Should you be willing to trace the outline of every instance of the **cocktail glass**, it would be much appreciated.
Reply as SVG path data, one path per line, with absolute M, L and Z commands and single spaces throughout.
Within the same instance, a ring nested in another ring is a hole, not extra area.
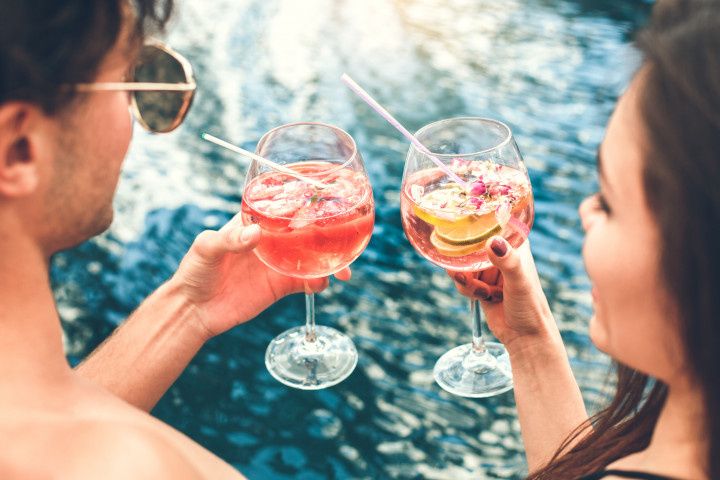
M 242 203 L 243 224 L 258 224 L 262 230 L 261 240 L 255 250 L 257 257 L 270 268 L 282 274 L 305 280 L 306 324 L 286 331 L 274 339 L 267 348 L 265 362 L 270 373 L 279 381 L 291 387 L 310 390 L 325 388 L 339 383 L 352 373 L 359 358 L 351 338 L 333 328 L 315 325 L 314 295 L 308 286 L 307 280 L 331 275 L 345 268 L 361 254 L 370 240 L 374 222 L 373 196 L 362 158 L 351 136 L 337 127 L 319 123 L 296 123 L 278 127 L 265 134 L 257 145 L 256 153 L 262 157 L 294 170 L 306 178 L 314 180 L 312 184 L 253 161 L 247 174 Z
M 423 152 L 412 145 L 407 155 L 401 194 L 401 206 L 403 226 L 410 243 L 424 258 L 450 271 L 477 272 L 491 267 L 486 251 L 486 241 L 494 235 L 501 235 L 514 247 L 521 245 L 528 236 L 534 215 L 532 189 L 522 157 L 509 127 L 498 121 L 480 118 L 466 117 L 438 121 L 422 128 L 415 136 L 429 151 Z M 471 343 L 455 347 L 440 358 L 434 368 L 434 378 L 442 388 L 454 394 L 466 397 L 485 397 L 499 394 L 511 389 L 513 384 L 508 354 L 503 345 L 496 342 L 485 342 L 482 335 L 482 313 L 477 300 L 471 300 L 473 338 Z M 430 153 L 453 171 L 467 185 L 461 185 L 451 178 L 429 158 Z

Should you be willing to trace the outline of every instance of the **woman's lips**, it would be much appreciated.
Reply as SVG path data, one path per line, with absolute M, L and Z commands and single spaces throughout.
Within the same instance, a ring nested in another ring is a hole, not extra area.
M 596 302 L 598 301 L 598 296 L 597 291 L 595 287 L 594 286 L 591 290 L 591 293 L 593 301 Z

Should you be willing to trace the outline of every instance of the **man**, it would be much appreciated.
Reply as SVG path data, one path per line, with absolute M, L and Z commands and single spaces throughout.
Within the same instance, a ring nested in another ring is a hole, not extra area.
M 3 0 L 0 18 L 0 479 L 159 479 L 209 479 L 242 478 L 233 468 L 176 430 L 147 414 L 207 339 L 252 318 L 283 295 L 303 290 L 302 282 L 269 271 L 251 252 L 262 234 L 256 226 L 244 227 L 237 216 L 219 231 L 206 231 L 199 235 L 174 276 L 145 301 L 117 332 L 74 372 L 68 365 L 63 349 L 61 328 L 48 278 L 50 256 L 104 231 L 112 222 L 112 199 L 132 131 L 128 108 L 133 85 L 124 78 L 136 63 L 141 45 L 152 28 L 161 29 L 169 15 L 170 3 L 162 0 Z M 327 284 L 327 278 L 310 282 L 312 290 L 322 290 Z M 83 85 L 115 85 L 108 88 L 79 88 Z M 337 276 L 348 280 L 350 273 L 347 269 Z

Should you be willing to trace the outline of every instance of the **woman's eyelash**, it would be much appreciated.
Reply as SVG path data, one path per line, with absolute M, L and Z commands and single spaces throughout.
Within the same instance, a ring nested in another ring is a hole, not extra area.
M 601 192 L 597 192 L 595 195 L 597 202 L 597 208 L 602 211 L 606 213 L 610 213 L 610 208 L 605 198 Z

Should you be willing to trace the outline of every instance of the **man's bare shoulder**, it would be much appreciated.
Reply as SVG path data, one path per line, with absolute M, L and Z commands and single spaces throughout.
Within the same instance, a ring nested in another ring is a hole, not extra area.
M 19 429 L 22 425 L 0 426 L 0 436 L 5 438 L 0 442 L 11 447 L 0 449 L 0 479 L 43 480 L 47 479 L 60 480 L 70 479 L 78 480 L 103 478 L 109 480 L 132 478 L 142 480 L 146 479 L 169 478 L 181 480 L 199 480 L 204 478 L 177 448 L 150 429 L 124 423 L 93 420 L 44 422 L 42 428 Z

